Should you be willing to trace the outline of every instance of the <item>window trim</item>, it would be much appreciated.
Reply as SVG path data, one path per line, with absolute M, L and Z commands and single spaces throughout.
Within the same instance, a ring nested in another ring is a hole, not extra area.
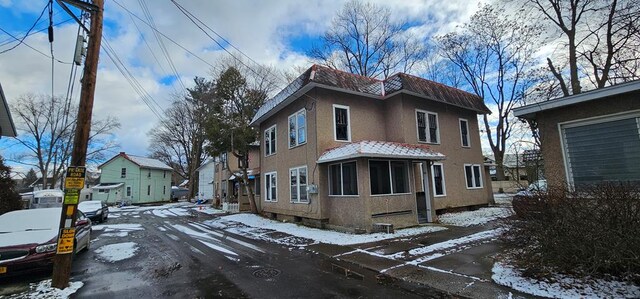
M 468 163 L 463 165 L 464 169 L 463 174 L 464 172 L 465 181 L 465 185 L 466 189 L 470 190 L 473 189 L 481 189 L 484 187 L 483 182 L 482 165 L 478 164 L 474 164 Z M 466 169 L 467 165 L 471 167 L 472 177 L 471 175 L 472 181 L 472 187 L 469 187 L 469 186 L 466 173 Z M 480 185 L 474 184 L 475 178 L 474 171 L 475 167 L 478 167 L 479 177 L 479 181 Z
M 274 147 L 274 151 L 267 154 L 267 151 L 270 151 L 270 147 L 267 147 L 266 142 L 267 141 L 265 138 L 264 143 L 265 149 L 264 156 L 267 157 L 274 155 L 277 153 L 277 124 L 274 124 L 268 128 L 263 131 L 264 136 L 269 131 L 273 130 L 274 132 L 274 140 L 270 140 L 270 144 L 275 142 Z
M 407 195 L 412 194 L 411 181 L 410 177 L 411 175 L 409 168 L 408 161 L 402 160 L 386 159 L 388 160 L 382 159 L 368 159 L 369 181 L 369 191 L 371 197 L 389 196 L 402 195 Z M 374 194 L 372 193 L 370 173 L 370 161 L 379 161 L 388 162 L 389 178 L 391 193 L 387 194 Z M 407 182 L 408 188 L 408 192 L 404 193 L 394 193 L 393 186 L 393 178 L 391 166 L 390 162 L 404 162 L 406 166 L 407 176 L 408 181 Z
M 438 113 L 420 109 L 415 109 L 416 131 L 417 135 L 416 135 L 418 143 L 439 144 L 441 144 L 440 132 L 439 119 Z M 425 114 L 426 128 L 426 133 L 425 131 L 426 140 L 421 142 L 420 137 L 420 131 L 419 133 L 420 128 L 418 126 L 418 113 L 423 113 Z M 430 142 L 430 126 L 428 118 L 429 113 L 435 115 L 436 121 L 436 142 Z
M 564 170 L 565 170 L 565 177 L 567 184 L 572 188 L 574 184 L 573 175 L 568 163 L 566 149 L 566 136 L 564 130 L 566 128 L 570 128 L 603 123 L 612 121 L 616 121 L 631 118 L 640 118 L 640 110 L 633 110 L 604 115 L 594 116 L 585 118 L 572 120 L 558 123 L 557 126 L 558 130 Z M 640 126 L 640 121 L 637 121 L 639 128 Z M 639 135 L 640 133 L 640 127 L 639 129 Z
M 121 178 L 126 178 L 127 173 L 127 169 L 128 168 L 124 167 L 122 168 L 121 169 Z
M 299 170 L 304 168 L 306 173 L 307 179 L 307 183 L 305 184 L 305 188 L 305 192 L 308 192 L 306 188 L 309 184 L 308 183 L 308 169 L 307 165 L 302 165 L 304 166 L 300 166 L 289 168 L 289 174 L 288 187 L 290 195 L 289 197 L 290 199 L 290 203 L 297 204 L 309 204 L 310 202 L 309 198 L 309 194 L 307 193 L 307 198 L 304 202 L 300 197 L 301 192 Z M 296 170 L 297 172 L 297 179 L 296 186 L 298 197 L 297 201 L 296 201 L 292 198 L 291 189 L 291 174 L 292 170 Z
M 469 122 L 468 120 L 463 118 L 459 118 L 459 127 L 461 142 L 461 146 L 464 148 L 470 148 L 471 146 L 470 133 L 469 126 Z M 466 128 L 467 132 L 467 144 L 465 147 L 464 142 L 464 140 L 462 132 L 462 121 L 466 122 L 465 123 Z
M 333 129 L 334 141 L 339 142 L 351 142 L 351 126 L 350 111 L 350 107 L 345 105 L 333 104 L 332 107 L 333 113 L 333 117 L 332 121 L 333 125 Z M 337 132 L 336 113 L 336 109 L 342 109 L 346 110 L 347 116 L 347 140 L 338 140 L 337 137 Z
M 431 164 L 431 177 L 433 193 L 434 197 L 445 197 L 447 196 L 446 189 L 446 181 L 445 177 L 444 164 L 439 162 L 436 162 Z M 441 167 L 442 181 L 442 189 L 443 193 L 440 195 L 436 194 L 435 177 L 434 173 L 435 175 L 434 166 L 436 166 L 437 165 Z M 465 177 L 466 179 L 466 174 Z
M 307 109 L 303 108 L 299 110 L 290 115 L 287 119 L 287 126 L 288 128 L 287 133 L 288 131 L 287 140 L 288 148 L 290 149 L 298 147 L 306 144 L 308 139 L 308 137 L 306 110 Z M 299 137 L 298 136 L 298 129 L 299 131 L 297 119 L 300 113 L 304 113 L 304 122 L 305 138 L 304 142 L 300 143 L 298 141 Z M 292 146 L 290 140 L 291 142 L 291 129 L 289 125 L 290 123 L 290 119 L 295 116 L 295 126 L 296 140 L 296 144 Z
M 328 193 L 327 193 L 329 197 L 353 197 L 355 198 L 360 197 L 359 183 L 358 176 L 358 165 L 357 160 L 350 160 L 346 161 L 343 161 L 335 163 L 329 164 L 327 168 L 328 172 Z M 341 193 L 343 194 L 337 195 L 331 194 L 331 174 L 330 167 L 334 165 L 340 165 L 340 168 L 341 178 L 344 178 L 342 168 L 344 167 L 341 165 L 348 163 L 352 163 L 352 162 L 356 164 L 356 190 L 357 194 L 353 195 L 344 195 L 344 180 L 341 180 Z
M 264 183 L 265 193 L 264 200 L 267 202 L 277 202 L 278 200 L 278 187 L 277 183 L 278 183 L 277 175 L 277 171 L 271 171 L 273 172 L 268 172 L 264 174 Z M 267 178 L 267 176 L 274 176 L 276 182 L 274 186 L 275 186 L 276 196 L 275 200 L 271 199 L 271 195 L 270 190 L 267 189 L 267 186 L 271 187 L 271 183 L 270 178 Z

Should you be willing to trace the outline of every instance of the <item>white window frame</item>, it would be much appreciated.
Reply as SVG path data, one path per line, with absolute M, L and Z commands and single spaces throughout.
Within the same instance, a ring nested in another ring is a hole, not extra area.
M 446 195 L 446 184 L 444 168 L 444 164 L 442 163 L 433 163 L 431 166 L 431 170 L 432 186 L 434 197 L 445 197 Z M 442 189 L 443 193 L 441 194 L 437 194 L 436 191 L 436 186 L 435 175 L 434 167 L 436 166 L 440 166 L 441 170 L 442 178 Z
M 307 121 L 306 114 L 306 110 L 307 109 L 303 108 L 294 113 L 288 117 L 287 122 L 288 133 L 287 138 L 287 142 L 289 149 L 297 147 L 306 144 L 308 139 Z M 304 142 L 299 142 L 298 130 L 299 130 L 297 119 L 299 114 L 303 114 L 304 116 L 304 126 L 305 138 Z M 295 118 L 295 132 L 296 136 L 295 138 L 296 142 L 295 145 L 291 145 L 291 129 L 289 125 L 292 117 Z
M 264 182 L 263 184 L 265 189 L 264 198 L 266 202 L 277 202 L 278 193 L 277 178 L 277 172 L 275 171 L 273 172 L 269 172 L 264 174 Z M 270 187 L 275 187 L 276 198 L 274 199 L 271 198 L 272 194 L 269 189 Z M 275 177 L 275 185 L 271 186 L 271 176 Z
M 305 164 L 304 166 L 300 166 L 291 168 L 289 170 L 289 174 L 288 187 L 290 195 L 290 202 L 293 203 L 308 204 L 309 202 L 309 194 L 307 193 L 307 197 L 305 201 L 300 198 L 301 191 L 300 178 L 299 172 L 300 174 L 300 169 L 304 169 L 306 173 L 307 179 L 307 183 L 303 186 L 305 186 L 305 192 L 308 192 L 306 187 L 308 186 L 308 179 L 309 175 L 307 166 Z M 291 172 L 293 171 L 295 170 L 297 174 L 296 177 L 296 186 L 298 198 L 296 199 L 293 198 L 293 194 L 291 192 Z
M 341 142 L 351 142 L 351 135 L 350 114 L 350 108 L 349 106 L 334 104 L 332 105 L 333 109 L 333 120 L 332 118 L 333 123 L 334 141 Z M 336 113 L 336 109 L 342 109 L 346 110 L 347 116 L 347 140 L 338 140 L 337 137 L 337 132 Z
M 267 157 L 273 155 L 277 153 L 277 125 L 274 124 L 274 125 L 268 128 L 263 132 L 264 136 L 268 133 L 266 132 L 274 131 L 274 138 L 272 141 L 269 137 L 269 143 L 270 145 L 274 143 L 274 150 L 272 153 L 270 150 L 271 146 L 267 146 L 267 141 L 266 136 L 264 142 L 265 150 L 264 154 L 266 158 Z M 271 134 L 268 135 L 271 136 Z
M 483 187 L 483 182 L 482 165 L 478 164 L 464 164 L 464 171 L 463 171 L 465 179 L 465 187 L 468 189 L 482 189 Z M 467 180 L 466 169 L 467 165 L 471 167 L 471 171 L 472 187 L 469 187 L 468 181 Z M 474 172 L 477 166 L 478 169 L 479 175 L 479 182 L 476 182 Z M 479 187 L 478 185 L 477 183 L 479 183 Z
M 126 186 L 125 191 L 126 189 L 126 197 L 130 198 L 132 195 L 132 187 L 130 186 Z
M 358 164 L 356 160 L 353 160 L 349 161 L 345 161 L 328 165 L 328 173 L 329 181 L 328 188 L 329 186 L 328 192 L 328 196 L 333 197 L 359 197 L 358 171 Z M 347 164 L 348 163 L 355 163 L 356 165 L 356 194 L 354 195 L 344 195 L 344 183 L 343 168 L 343 164 Z M 342 194 L 331 194 L 331 183 L 332 181 L 330 167 L 336 165 L 340 165 L 340 170 L 341 178 L 340 193 Z
M 122 168 L 121 169 L 121 178 L 126 178 L 127 173 L 127 169 L 128 168 L 124 167 Z
M 469 122 L 468 120 L 463 118 L 459 118 L 459 126 L 461 141 L 461 146 L 466 148 L 470 148 L 471 146 L 469 126 Z M 462 132 L 462 121 L 466 122 L 465 123 L 466 128 L 467 132 L 467 144 L 465 147 L 464 142 L 464 138 Z
M 425 110 L 417 109 L 416 108 L 415 113 L 417 140 L 419 143 L 440 144 L 441 140 L 440 135 L 440 129 L 438 113 L 433 112 Z M 420 137 L 420 130 L 418 122 L 418 113 L 424 113 L 425 115 L 426 129 L 425 127 L 426 133 L 425 131 L 426 140 L 421 142 Z M 436 123 L 436 142 L 430 142 L 430 124 L 428 118 L 429 114 L 435 115 Z
M 372 193 L 370 173 L 369 174 L 370 196 L 374 197 L 381 196 L 403 195 L 412 194 L 411 181 L 411 175 L 409 167 L 410 167 L 408 161 L 398 160 L 372 159 L 369 159 L 368 161 L 369 173 L 370 171 L 370 161 L 380 161 L 387 162 L 388 166 L 391 193 L 387 194 L 374 194 Z M 407 192 L 403 193 L 395 193 L 393 183 L 393 174 L 390 162 L 401 162 L 405 163 L 406 167 L 407 183 Z

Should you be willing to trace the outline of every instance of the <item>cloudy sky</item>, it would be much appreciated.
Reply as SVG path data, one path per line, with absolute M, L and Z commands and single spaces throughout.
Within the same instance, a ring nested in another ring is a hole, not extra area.
M 194 76 L 210 76 L 211 65 L 225 53 L 223 49 L 201 31 L 169 0 L 105 0 L 103 46 L 110 46 L 146 93 L 162 108 L 169 105 L 176 90 L 182 89 L 161 50 L 151 28 L 146 24 L 145 9 L 152 17 L 158 31 L 172 40 L 161 38 L 182 82 L 189 88 Z M 346 1 L 330 0 L 299 1 L 291 0 L 263 1 L 244 1 L 174 0 L 229 42 L 218 40 L 221 45 L 234 52 L 232 45 L 257 62 L 290 71 L 297 67 L 308 67 L 311 63 L 305 53 L 330 24 L 331 18 Z M 101 53 L 93 115 L 96 119 L 115 115 L 123 126 L 114 134 L 121 147 L 119 151 L 140 155 L 148 154 L 148 131 L 158 124 L 158 118 L 145 103 L 103 50 Z M 20 96 L 30 92 L 51 94 L 52 84 L 51 50 L 46 33 L 49 17 L 46 11 L 32 31 L 41 31 L 27 37 L 22 45 L 0 55 L 0 80 L 9 103 L 14 103 Z M 412 32 L 425 36 L 441 34 L 454 30 L 457 25 L 468 20 L 478 7 L 478 3 L 464 0 L 387 0 L 375 1 L 379 5 L 389 7 L 394 18 L 412 26 Z M 54 0 L 53 18 L 54 28 L 53 54 L 57 61 L 53 66 L 53 94 L 62 96 L 66 93 L 78 26 Z M 0 0 L 0 53 L 18 44 L 12 36 L 22 38 L 38 17 L 48 2 L 47 0 Z M 15 148 L 6 140 L 0 142 L 0 153 L 7 158 L 14 154 Z M 79 86 L 77 82 L 73 102 L 78 103 Z

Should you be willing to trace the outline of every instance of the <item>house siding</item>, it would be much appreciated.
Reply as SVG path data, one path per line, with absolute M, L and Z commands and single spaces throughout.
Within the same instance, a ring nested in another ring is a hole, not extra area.
M 102 172 L 100 181 L 104 183 L 124 183 L 121 189 L 117 191 L 112 191 L 108 193 L 118 192 L 119 198 L 130 201 L 135 204 L 152 202 L 169 201 L 170 197 L 171 183 L 171 171 L 155 169 L 141 168 L 134 163 L 122 157 L 116 157 L 100 168 Z M 110 195 L 108 200 L 106 193 L 101 193 L 93 192 L 93 200 L 104 200 L 113 203 L 110 197 L 114 195 Z M 126 186 L 131 186 L 132 195 L 129 199 L 126 195 Z M 121 169 L 126 167 L 126 177 L 121 179 Z M 151 185 L 151 195 L 147 195 L 147 186 Z M 151 178 L 147 178 L 149 171 L 151 171 Z M 163 175 L 166 171 L 166 177 Z M 165 192 L 163 193 L 163 187 Z
M 537 113 L 536 117 L 540 134 L 541 149 L 544 160 L 545 176 L 550 187 L 555 187 L 566 186 L 566 172 L 560 133 L 558 124 L 569 121 L 574 121 L 624 112 L 636 110 L 640 110 L 640 92 L 633 93 L 616 96 L 615 98 L 609 97 L 576 104 L 566 107 L 549 110 Z

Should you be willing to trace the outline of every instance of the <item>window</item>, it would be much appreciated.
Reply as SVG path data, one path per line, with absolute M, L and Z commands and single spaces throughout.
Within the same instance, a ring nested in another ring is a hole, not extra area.
M 401 161 L 387 161 L 369 160 L 370 179 L 371 191 L 372 195 L 390 194 L 409 193 L 408 166 L 407 162 Z
M 334 137 L 336 141 L 351 141 L 350 130 L 350 123 L 349 106 L 333 105 L 334 111 Z
M 228 168 L 227 161 L 227 153 L 222 153 L 220 156 L 220 160 L 222 165 L 222 169 L 226 169 Z
M 227 194 L 228 182 L 227 180 L 223 180 L 221 184 L 221 191 L 223 199 L 225 199 L 227 198 Z
M 127 197 L 131 197 L 131 186 L 127 186 L 126 189 L 126 195 Z
M 437 114 L 425 111 L 416 110 L 416 115 L 418 135 L 418 141 L 423 142 L 435 143 L 439 143 L 439 136 L 438 121 Z
M 126 178 L 126 168 L 121 168 L 121 178 Z
M 254 184 L 255 190 L 254 189 L 255 195 L 260 195 L 260 189 L 261 191 L 260 184 L 260 176 L 256 176 L 254 180 Z
M 150 187 L 152 186 L 148 185 L 147 191 L 147 195 L 150 195 L 150 192 L 151 188 Z
M 265 201 L 277 202 L 277 174 L 276 172 L 272 172 L 270 173 L 266 173 L 265 176 Z
M 163 186 L 163 195 L 166 194 L 166 186 Z
M 265 130 L 264 134 L 265 146 L 265 156 L 267 156 L 272 155 L 276 153 L 276 125 L 275 125 Z
M 640 112 L 634 112 L 567 123 L 560 124 L 561 142 L 564 155 L 564 163 L 566 167 L 567 182 L 575 186 L 598 183 L 605 181 L 640 182 L 640 167 L 638 162 L 640 155 Z
M 434 163 L 432 166 L 432 180 L 434 196 L 445 196 L 446 194 L 444 174 L 443 165 L 442 163 Z
M 146 177 L 151 178 L 151 170 L 149 170 L 148 175 L 148 176 Z
M 329 183 L 330 195 L 358 195 L 357 176 L 357 166 L 355 161 L 349 162 L 330 165 L 329 168 Z
M 465 119 L 460 119 L 459 121 L 460 125 L 460 129 L 462 146 L 465 147 L 470 147 L 469 135 L 468 131 L 469 133 L 468 121 Z
M 163 178 L 166 178 L 166 171 L 163 171 Z
M 291 191 L 290 196 L 291 202 L 296 203 L 304 203 L 308 202 L 307 187 L 307 169 L 306 165 L 301 167 L 295 168 L 290 169 L 290 186 Z
M 238 168 L 241 169 L 250 167 L 248 165 L 249 161 L 248 163 L 249 158 L 247 154 L 246 156 L 237 158 L 238 162 Z
M 290 148 L 306 143 L 306 110 L 302 109 L 289 117 L 289 148 Z
M 481 167 L 480 165 L 464 164 L 465 170 L 465 176 L 466 180 L 467 188 L 468 189 L 482 188 L 482 184 Z

